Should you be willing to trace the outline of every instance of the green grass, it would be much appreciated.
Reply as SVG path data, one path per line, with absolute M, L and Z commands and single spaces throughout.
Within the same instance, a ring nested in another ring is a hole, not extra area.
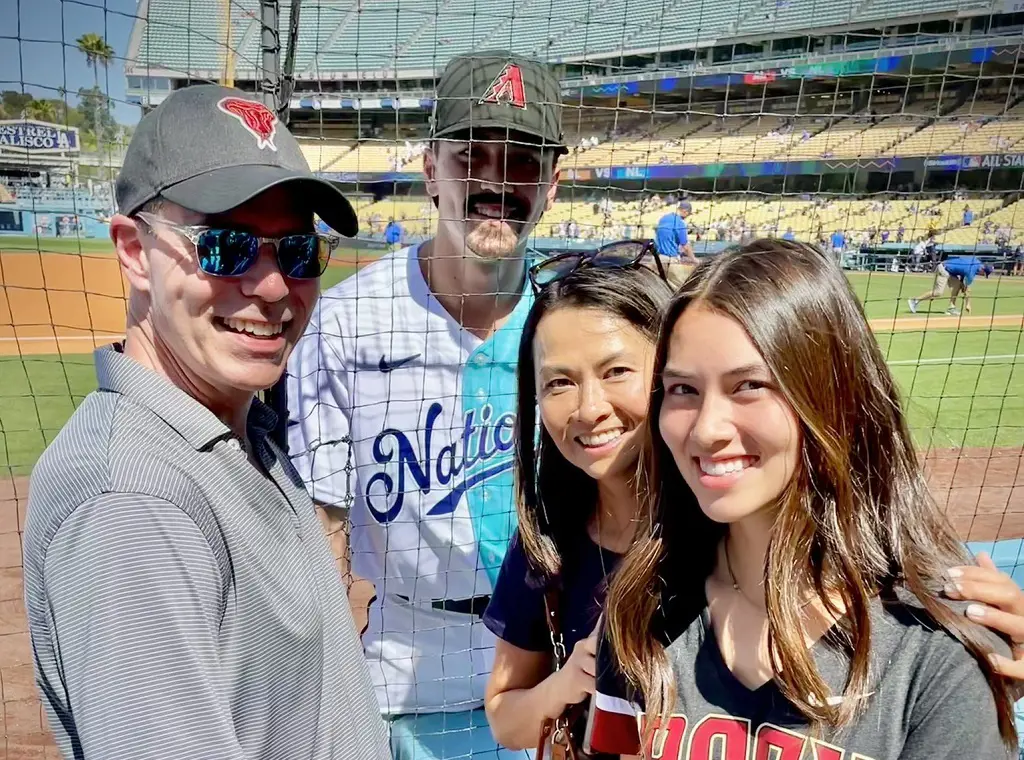
M 904 395 L 904 404 L 917 445 L 922 449 L 968 447 L 1019 447 L 1024 445 L 1024 335 L 1019 328 L 996 329 L 935 330 L 895 333 L 881 333 L 877 337 Z
M 113 254 L 113 247 L 111 241 L 105 238 L 63 238 L 23 236 L 0 236 L 0 252 L 7 253 L 38 253 L 43 252 L 66 253 Z
M 49 444 L 84 397 L 96 387 L 96 383 L 91 354 L 61 356 L 47 355 L 22 357 L 0 357 L 0 473 L 9 468 L 13 474 L 27 474 L 45 446 Z
M 997 328 L 950 330 L 930 328 L 926 330 L 877 334 L 878 340 L 903 391 L 911 427 L 920 448 L 1024 446 L 1024 333 L 1018 328 Z M 95 387 L 91 355 L 0 357 L 0 469 L 26 475 L 45 446 L 52 440 L 80 400 Z M 904 300 L 930 287 L 929 275 L 851 274 L 851 279 L 871 319 L 910 315 Z M 974 284 L 974 315 L 1024 313 L 1024 278 L 995 278 Z M 333 265 L 325 274 L 321 286 L 328 288 L 356 271 L 354 265 Z M 948 300 L 931 302 L 932 312 L 939 315 Z M 364 250 L 359 259 L 370 258 Z
M 869 319 L 911 316 L 906 302 L 908 298 L 916 297 L 931 289 L 933 278 L 931 274 L 897 274 L 873 273 L 850 273 L 849 278 L 864 306 Z M 1024 315 L 1024 277 L 978 277 L 970 288 L 972 299 L 972 316 L 1003 315 Z M 949 304 L 948 290 L 942 298 L 921 304 L 920 313 L 938 315 L 945 311 Z

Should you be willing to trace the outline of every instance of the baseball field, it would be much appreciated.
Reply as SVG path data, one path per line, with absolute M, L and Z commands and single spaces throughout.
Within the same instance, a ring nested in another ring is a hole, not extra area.
M 20 531 L 24 523 L 28 476 L 36 459 L 86 394 L 95 388 L 91 350 L 121 337 L 125 316 L 125 287 L 108 243 L 26 238 L 0 238 L 0 688 L 7 758 L 54 757 L 32 682 L 30 651 L 22 602 Z M 910 314 L 905 301 L 930 287 L 930 274 L 853 273 L 849 275 L 902 390 L 915 438 L 924 457 L 934 495 L 945 508 L 964 540 L 987 542 L 1024 536 L 1024 278 L 996 277 L 975 282 L 972 314 L 957 318 L 944 315 L 947 298 L 925 304 L 917 315 Z M 341 249 L 323 279 L 326 288 L 345 278 L 377 254 Z

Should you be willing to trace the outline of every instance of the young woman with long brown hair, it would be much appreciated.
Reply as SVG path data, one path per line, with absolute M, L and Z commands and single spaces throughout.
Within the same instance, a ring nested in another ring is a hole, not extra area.
M 701 263 L 668 307 L 655 354 L 649 444 L 644 453 L 645 482 L 637 535 L 610 583 L 597 703 L 611 712 L 643 711 L 646 757 L 717 758 L 924 760 L 1009 757 L 1016 739 L 1011 700 L 988 655 L 1000 646 L 942 595 L 948 568 L 966 564 L 965 551 L 928 493 L 894 382 L 844 273 L 816 249 L 783 241 L 761 241 Z M 624 736 L 597 748 L 625 753 L 639 750 Z

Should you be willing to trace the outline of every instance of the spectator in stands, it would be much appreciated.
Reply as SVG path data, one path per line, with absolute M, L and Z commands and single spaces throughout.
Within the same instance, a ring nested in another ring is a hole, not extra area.
M 887 229 L 881 231 L 881 243 L 884 244 L 888 243 L 891 234 L 889 230 Z
M 974 217 L 974 212 L 969 205 L 965 205 L 963 212 L 963 226 L 968 227 L 973 223 Z
M 404 231 L 400 223 L 390 218 L 384 232 L 384 238 L 389 250 L 393 251 L 401 248 L 401 243 L 404 233 Z
M 676 209 L 664 215 L 657 224 L 655 237 L 658 253 L 663 256 L 680 257 L 692 263 L 696 263 L 696 258 L 689 240 L 686 219 L 692 212 L 692 204 L 688 201 L 684 200 L 677 203 Z
M 516 525 L 510 436 L 515 417 L 515 380 L 519 336 L 534 295 L 527 274 L 528 240 L 558 190 L 558 158 L 566 153 L 561 128 L 561 88 L 555 74 L 543 63 L 504 52 L 482 52 L 453 56 L 438 81 L 431 138 L 423 162 L 426 188 L 437 208 L 438 224 L 434 238 L 383 257 L 327 292 L 289 366 L 290 438 L 292 456 L 307 486 L 340 541 L 350 525 L 353 571 L 377 585 L 363 642 L 382 711 L 388 716 L 394 760 L 465 758 L 525 760 L 527 753 L 498 748 L 487 724 L 482 702 L 495 640 L 480 621 Z
M 905 225 L 901 223 L 898 228 L 896 234 L 896 243 L 903 243 L 906 231 Z
M 381 720 L 345 592 L 317 515 L 286 455 L 271 437 L 276 415 L 255 396 L 278 380 L 316 302 L 329 247 L 313 231 L 314 212 L 347 236 L 357 233 L 356 214 L 336 187 L 312 175 L 296 140 L 261 102 L 238 90 L 205 84 L 175 91 L 137 125 L 117 180 L 118 215 L 111 222 L 111 236 L 129 289 L 126 339 L 94 353 L 100 390 L 88 395 L 33 470 L 24 540 L 26 604 L 36 675 L 52 731 L 65 758 L 221 758 L 266 757 L 341 760 L 389 757 L 385 724 Z M 264 150 L 262 142 L 273 137 L 275 150 Z
M 792 227 L 788 227 L 782 237 L 782 239 L 789 241 L 795 241 L 796 237 Z
M 970 288 L 979 272 L 983 273 L 987 279 L 995 269 L 990 265 L 984 264 L 978 257 L 951 257 L 936 265 L 934 271 L 934 281 L 932 289 L 917 297 L 908 300 L 909 311 L 916 313 L 921 302 L 941 298 L 946 288 L 951 288 L 950 303 L 946 313 L 951 316 L 958 316 L 960 312 L 957 308 L 957 297 L 962 294 L 964 309 L 969 315 L 971 311 Z
M 999 226 L 995 233 L 995 244 L 999 255 L 1005 255 L 1008 249 L 1012 233 L 1009 227 L 1005 224 Z

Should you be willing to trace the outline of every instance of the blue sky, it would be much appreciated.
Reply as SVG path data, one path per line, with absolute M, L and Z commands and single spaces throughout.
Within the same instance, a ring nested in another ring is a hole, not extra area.
M 92 87 L 93 72 L 76 48 L 75 39 L 89 32 L 100 33 L 115 50 L 115 57 L 107 71 L 100 67 L 100 87 L 115 99 L 114 117 L 121 123 L 136 123 L 140 117 L 139 108 L 124 102 L 125 82 L 123 68 L 129 38 L 138 4 L 136 0 L 0 0 L 0 90 L 18 90 L 40 97 L 59 98 L 58 88 L 64 88 L 70 93 L 76 93 L 80 87 Z M 75 106 L 77 98 L 69 97 L 69 102 Z

